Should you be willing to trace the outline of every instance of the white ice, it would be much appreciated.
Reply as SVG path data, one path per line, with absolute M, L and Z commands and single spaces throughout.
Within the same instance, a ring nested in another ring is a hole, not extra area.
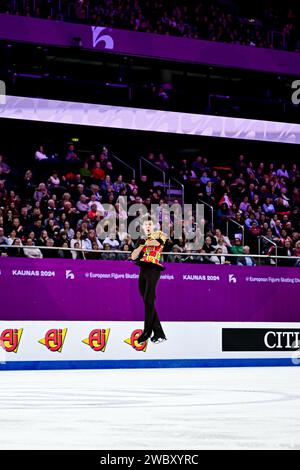
M 0 371 L 0 449 L 218 449 L 300 449 L 300 371 L 298 367 L 264 368 L 210 368 L 105 370 L 31 371 Z

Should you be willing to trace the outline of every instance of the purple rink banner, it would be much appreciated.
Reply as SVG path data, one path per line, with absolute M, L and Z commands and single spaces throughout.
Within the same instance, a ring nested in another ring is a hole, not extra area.
M 139 268 L 129 261 L 96 261 L 47 259 L 37 260 L 22 258 L 0 258 L 0 320 L 71 321 L 115 321 L 138 322 L 142 325 L 144 315 L 142 301 L 138 292 L 138 276 Z M 157 309 L 162 322 L 300 322 L 299 296 L 300 288 L 300 269 L 295 268 L 220 266 L 210 265 L 177 263 L 166 263 L 166 270 L 162 272 L 157 291 Z
M 166 271 L 162 272 L 157 294 L 157 308 L 168 341 L 158 345 L 148 341 L 139 345 L 136 340 L 142 332 L 144 316 L 143 305 L 138 292 L 138 268 L 130 261 L 36 260 L 21 258 L 0 258 L 0 370 L 88 368 L 209 367 L 238 366 L 297 366 L 300 362 L 300 322 L 299 302 L 300 270 L 295 268 L 255 267 L 243 267 L 166 263 Z
M 71 46 L 74 37 L 81 38 L 83 48 L 105 52 L 147 57 L 204 64 L 225 67 L 236 68 L 300 76 L 300 61 L 298 53 L 222 43 L 161 35 L 113 29 L 104 27 L 79 24 L 0 14 L 0 38 L 12 41 L 16 41 L 57 46 Z

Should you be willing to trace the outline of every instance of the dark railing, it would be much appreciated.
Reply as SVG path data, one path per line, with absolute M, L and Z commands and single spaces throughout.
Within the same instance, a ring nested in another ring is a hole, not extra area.
M 300 257 L 294 256 L 289 256 L 252 254 L 214 253 L 203 253 L 190 251 L 184 252 L 164 251 L 162 254 L 164 262 L 193 262 L 207 264 L 220 264 L 210 261 L 211 257 L 225 258 L 225 263 L 235 264 L 236 258 L 250 258 L 258 265 L 265 263 L 275 266 L 279 265 L 300 267 Z M 14 245 L 0 245 L 0 251 L 1 253 L 0 260 L 1 264 L 1 256 L 15 256 L 11 250 L 19 250 L 24 253 L 16 255 L 19 257 L 32 257 L 26 255 L 26 250 L 40 250 L 41 256 L 32 256 L 35 258 L 44 257 L 42 252 L 49 251 L 49 255 L 44 258 L 58 258 L 73 257 L 75 260 L 78 256 L 73 253 L 78 253 L 84 259 L 113 259 L 119 260 L 121 254 L 125 261 L 130 258 L 131 252 L 115 249 L 108 250 L 100 249 L 96 250 L 83 248 L 50 247 L 40 246 Z M 57 251 L 56 256 L 50 255 L 50 251 Z M 68 253 L 65 257 L 61 255 Z M 284 262 L 277 262 L 282 260 Z M 115 257 L 110 255 L 116 255 Z

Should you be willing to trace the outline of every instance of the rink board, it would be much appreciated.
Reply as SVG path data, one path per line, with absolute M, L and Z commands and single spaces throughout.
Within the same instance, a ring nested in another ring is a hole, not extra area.
M 0 365 L 1 369 L 71 368 L 179 367 L 218 366 L 297 365 L 300 336 L 300 312 L 299 303 L 300 269 L 268 266 L 254 267 L 203 265 L 180 263 L 167 263 L 158 285 L 156 307 L 168 340 L 160 345 L 149 342 L 139 347 L 136 340 L 142 330 L 144 321 L 144 306 L 138 291 L 138 267 L 127 261 L 85 261 L 53 259 L 0 258 Z
M 282 365 L 291 366 L 300 364 L 299 341 L 300 331 L 298 323 L 267 323 L 263 324 L 251 323 L 240 325 L 236 323 L 165 322 L 164 327 L 168 340 L 160 344 L 153 344 L 150 340 L 140 345 L 135 341 L 141 332 L 141 322 L 69 322 L 65 321 L 53 322 L 13 321 L 9 322 L 0 322 L 0 331 L 2 343 L 0 362 L 0 368 L 4 370 L 15 369 L 106 368 L 189 367 L 255 366 L 266 365 L 275 366 Z

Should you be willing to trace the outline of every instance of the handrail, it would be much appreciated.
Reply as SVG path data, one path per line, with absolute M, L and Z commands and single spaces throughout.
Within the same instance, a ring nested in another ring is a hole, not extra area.
M 214 210 L 213 206 L 210 205 L 206 202 L 200 199 L 198 199 L 199 201 L 200 202 L 208 207 L 209 207 L 209 208 L 211 212 L 211 229 L 213 232 L 214 228 Z M 228 233 L 227 234 L 228 236 Z
M 261 241 L 262 237 L 264 239 L 269 243 L 275 247 L 276 264 L 277 266 L 277 258 L 278 252 L 278 248 L 276 243 L 265 236 L 263 235 L 262 234 L 259 238 L 258 245 L 259 243 L 259 253 L 260 255 Z
M 160 168 L 156 165 L 151 162 L 144 157 L 140 157 L 139 161 L 140 173 L 140 177 L 142 174 L 142 160 L 153 167 L 158 171 L 160 171 L 163 175 L 163 186 L 165 190 L 166 178 L 166 173 Z
M 133 174 L 133 179 L 135 179 L 135 173 L 136 175 L 135 169 L 121 159 L 115 155 L 113 154 L 111 154 L 111 157 L 117 160 L 122 164 L 131 170 Z
M 260 258 L 271 259 L 269 258 L 285 259 L 292 260 L 290 259 L 300 260 L 300 256 L 272 255 L 264 255 L 252 253 L 247 254 L 243 253 L 239 254 L 229 253 L 217 253 L 211 252 L 211 253 L 192 252 L 194 251 L 178 252 L 170 251 L 168 252 L 164 251 L 161 253 L 165 255 L 184 256 L 201 256 L 206 257 L 217 256 L 232 257 L 243 257 Z M 32 249 L 64 251 L 77 251 L 85 253 L 119 253 L 131 255 L 131 252 L 127 252 L 122 250 L 117 249 L 107 250 L 102 249 L 96 250 L 84 248 L 59 247 L 50 247 L 38 245 L 34 245 L 30 246 L 26 245 L 5 245 L 1 244 L 0 248 L 12 249 Z M 1 255 L 0 258 L 1 261 Z
M 179 181 L 175 178 L 174 177 L 170 177 L 169 180 L 169 202 L 170 200 L 170 196 L 171 180 L 175 181 L 180 187 L 181 185 L 182 193 L 182 209 L 184 209 L 184 205 L 185 191 L 184 184 Z
M 245 227 L 234 220 L 235 219 L 228 218 L 227 221 L 227 225 L 226 234 L 228 238 L 228 232 L 229 222 L 231 222 L 235 224 L 241 228 L 242 230 L 242 244 L 244 244 L 244 235 Z

